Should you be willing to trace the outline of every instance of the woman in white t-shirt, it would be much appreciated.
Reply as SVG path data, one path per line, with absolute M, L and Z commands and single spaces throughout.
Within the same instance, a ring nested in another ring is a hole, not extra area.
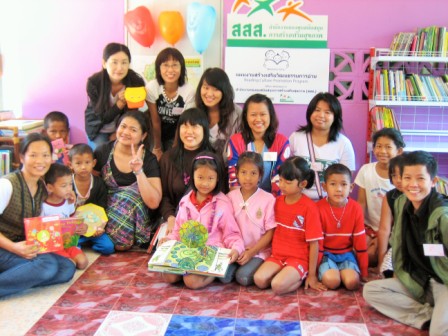
M 153 155 L 154 153 L 159 161 L 163 152 L 167 150 L 172 146 L 174 139 L 178 121 L 181 113 L 186 109 L 193 106 L 195 90 L 187 83 L 187 77 L 185 61 L 183 56 L 179 50 L 170 47 L 160 51 L 156 58 L 155 64 L 156 78 L 146 85 L 147 97 L 152 124 L 153 140 Z
M 298 128 L 298 130 L 292 133 L 289 139 L 292 155 L 300 156 L 309 161 L 313 170 L 318 172 L 319 186 L 315 183 L 311 189 L 305 189 L 304 193 L 313 200 L 317 200 L 323 196 L 324 191 L 320 188 L 318 188 L 323 180 L 323 173 L 326 168 L 332 164 L 339 163 L 346 165 L 350 170 L 355 171 L 355 156 L 353 147 L 349 139 L 340 132 L 343 126 L 342 113 L 342 108 L 337 98 L 333 95 L 329 93 L 318 93 L 310 102 L 307 108 L 306 116 L 307 124 Z

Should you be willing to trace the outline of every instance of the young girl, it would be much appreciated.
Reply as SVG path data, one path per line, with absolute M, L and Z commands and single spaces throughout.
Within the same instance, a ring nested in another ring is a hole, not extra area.
M 210 136 L 210 141 L 216 153 L 221 154 L 222 152 L 224 158 L 227 158 L 227 146 L 230 136 L 240 131 L 241 117 L 242 110 L 238 105 L 234 103 L 234 91 L 231 85 L 229 78 L 223 69 L 217 68 L 208 68 L 203 74 L 197 87 L 195 98 L 195 103 L 198 108 L 206 112 L 209 120 Z
M 305 288 L 309 287 L 319 290 L 326 290 L 325 286 L 318 282 L 316 271 L 318 259 L 319 240 L 323 239 L 321 222 L 316 204 L 302 193 L 304 188 L 312 188 L 315 174 L 305 159 L 295 156 L 287 159 L 282 165 L 279 170 L 280 179 L 279 184 L 282 196 L 277 197 L 275 205 L 275 219 L 277 224 L 272 243 L 272 255 L 259 267 L 254 276 L 255 285 L 263 289 L 271 286 L 274 293 L 280 295 L 296 290 L 307 276 Z
M 202 152 L 197 155 L 193 161 L 192 172 L 190 182 L 192 190 L 185 195 L 180 202 L 178 214 L 177 214 L 173 231 L 167 236 L 162 239 L 161 242 L 172 239 L 179 240 L 179 230 L 182 224 L 189 220 L 196 220 L 203 224 L 208 230 L 208 236 L 207 245 L 213 245 L 228 248 L 232 250 L 229 255 L 230 259 L 230 263 L 234 263 L 244 250 L 244 245 L 239 228 L 233 216 L 232 206 L 230 201 L 222 192 L 225 183 L 223 171 L 223 164 L 220 157 L 213 153 L 209 152 Z M 198 289 L 205 287 L 213 281 L 214 277 L 190 274 L 183 276 L 183 280 L 187 288 Z M 166 282 L 173 283 L 181 280 L 182 276 L 174 274 L 167 274 L 163 273 L 162 276 Z M 236 265 L 230 265 L 225 278 L 221 279 L 222 282 L 227 283 L 231 281 L 236 268 Z
M 0 297 L 19 292 L 34 287 L 67 282 L 72 278 L 76 269 L 74 264 L 68 259 L 53 253 L 37 254 L 37 247 L 33 245 L 27 245 L 25 239 L 24 224 L 24 218 L 40 217 L 43 202 L 47 195 L 46 189 L 42 178 L 49 169 L 52 161 L 52 147 L 49 139 L 42 134 L 32 133 L 21 142 L 20 157 L 22 169 L 0 178 Z
M 393 276 L 392 257 L 392 251 L 390 247 L 388 250 L 388 243 L 392 229 L 394 217 L 394 204 L 396 199 L 402 194 L 401 177 L 401 173 L 400 171 L 402 162 L 405 154 L 404 153 L 390 160 L 389 169 L 389 177 L 390 181 L 395 187 L 395 188 L 387 192 L 385 197 L 382 201 L 381 214 L 378 235 L 378 270 L 387 278 Z
M 149 109 L 153 130 L 153 135 L 154 145 L 153 152 L 159 161 L 163 152 L 171 148 L 174 140 L 178 119 L 183 110 L 194 105 L 194 90 L 187 82 L 186 66 L 184 58 L 180 51 L 174 48 L 166 48 L 157 55 L 155 63 L 156 79 L 152 80 L 146 85 L 147 97 L 149 104 Z
M 401 134 L 398 130 L 391 128 L 384 128 L 375 132 L 372 139 L 373 143 L 373 153 L 378 161 L 376 162 L 365 164 L 361 167 L 355 180 L 355 184 L 359 186 L 358 196 L 358 200 L 364 211 L 369 260 L 369 265 L 373 267 L 377 265 L 378 258 L 377 249 L 377 234 L 379 227 L 382 200 L 385 196 L 386 192 L 394 188 L 390 182 L 388 173 L 390 160 L 403 152 L 405 145 Z
M 253 152 L 246 152 L 240 155 L 236 168 L 237 176 L 239 183 L 241 187 L 230 192 L 228 196 L 232 203 L 235 217 L 243 237 L 245 245 L 245 250 L 240 256 L 237 261 L 240 266 L 236 273 L 236 281 L 243 286 L 253 285 L 254 281 L 253 278 L 255 272 L 265 259 L 270 256 L 271 252 L 270 244 L 274 233 L 275 223 L 274 209 L 275 199 L 273 195 L 259 188 L 258 185 L 263 175 L 263 161 L 260 154 Z

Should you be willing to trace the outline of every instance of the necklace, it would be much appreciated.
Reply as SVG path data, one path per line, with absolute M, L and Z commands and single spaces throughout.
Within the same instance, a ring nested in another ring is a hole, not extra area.
M 173 98 L 169 98 L 166 93 L 165 87 L 163 84 L 162 89 L 162 94 L 165 99 L 168 102 L 166 103 L 171 103 L 177 100 L 178 96 L 178 91 L 176 90 L 175 96 Z
M 341 222 L 343 218 L 345 212 L 346 206 L 348 202 L 345 202 L 343 210 L 340 218 L 338 219 L 335 215 L 332 207 L 329 201 L 328 202 L 328 197 L 326 198 L 330 208 L 331 212 L 332 215 L 336 222 L 337 228 L 340 229 L 341 227 Z

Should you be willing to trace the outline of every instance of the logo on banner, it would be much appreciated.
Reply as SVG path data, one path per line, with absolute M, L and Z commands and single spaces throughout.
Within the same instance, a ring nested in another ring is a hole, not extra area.
M 277 14 L 283 15 L 282 21 L 285 21 L 290 15 L 297 16 L 301 17 L 310 22 L 313 22 L 313 20 L 308 14 L 298 8 L 303 7 L 304 1 L 287 1 L 285 6 L 278 8 L 275 12 L 273 5 L 280 2 L 279 0 L 254 0 L 255 6 L 252 5 L 249 0 L 235 0 L 232 6 L 232 13 L 237 13 L 240 8 L 247 7 L 250 9 L 249 13 L 246 15 L 249 17 L 254 14 L 258 12 L 266 12 L 273 16 Z

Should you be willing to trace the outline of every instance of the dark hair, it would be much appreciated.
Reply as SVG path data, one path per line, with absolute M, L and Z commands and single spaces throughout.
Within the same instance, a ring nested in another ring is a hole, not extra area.
M 395 169 L 398 167 L 401 173 L 401 167 L 403 163 L 404 155 L 405 157 L 406 153 L 402 153 L 402 154 L 397 156 L 393 158 L 389 161 L 388 173 L 390 182 L 393 183 L 392 181 L 392 177 L 395 173 Z
M 246 145 L 251 142 L 255 140 L 253 136 L 252 131 L 248 124 L 247 119 L 248 108 L 250 103 L 264 103 L 268 108 L 270 119 L 270 123 L 264 135 L 263 136 L 263 140 L 267 147 L 270 148 L 274 142 L 276 133 L 278 128 L 278 120 L 275 111 L 274 106 L 270 98 L 265 95 L 261 94 L 253 94 L 245 101 L 242 113 L 242 134 L 244 141 Z
M 437 176 L 438 170 L 438 166 L 437 162 L 433 156 L 429 153 L 425 151 L 412 151 L 414 152 L 409 152 L 403 157 L 402 164 L 400 168 L 401 176 L 403 173 L 405 166 L 411 166 L 422 165 L 426 167 L 427 171 L 432 179 Z
M 107 70 L 103 68 L 101 71 L 95 74 L 91 78 L 99 76 L 100 85 L 100 89 L 98 93 L 98 100 L 95 104 L 94 108 L 95 112 L 99 115 L 103 115 L 105 110 L 106 111 L 110 109 L 110 97 L 111 89 L 112 85 Z M 129 58 L 129 62 L 131 62 L 131 56 L 128 46 L 118 43 L 108 43 L 104 49 L 102 58 L 105 63 L 113 55 L 119 52 L 124 52 L 127 56 Z M 129 68 L 127 75 L 123 78 L 122 83 L 128 88 L 131 84 L 131 77 L 134 78 L 134 77 L 141 78 L 136 72 Z M 143 78 L 142 81 L 144 83 Z
M 148 119 L 148 115 L 145 113 L 141 112 L 137 110 L 129 110 L 120 117 L 117 122 L 117 129 L 119 128 L 118 127 L 125 118 L 129 117 L 135 119 L 139 124 L 141 128 L 143 134 L 147 133 L 146 137 L 142 140 L 142 142 L 145 146 L 146 149 L 149 149 L 151 144 L 151 138 L 149 129 L 148 124 L 149 124 Z
M 70 168 L 62 164 L 58 163 L 52 163 L 44 178 L 46 184 L 54 184 L 57 180 L 58 178 L 72 175 L 72 172 Z
M 236 171 L 237 175 L 240 168 L 243 164 L 248 162 L 254 164 L 258 169 L 259 173 L 261 177 L 262 178 L 264 174 L 264 163 L 262 157 L 259 153 L 255 152 L 247 151 L 241 154 L 238 159 L 236 166 Z
M 391 139 L 399 150 L 399 148 L 403 148 L 405 147 L 405 143 L 403 139 L 402 135 L 400 131 L 394 128 L 384 128 L 380 130 L 379 130 L 373 134 L 372 138 L 373 146 L 375 146 L 377 141 L 380 137 L 385 137 Z
M 311 122 L 311 116 L 314 112 L 319 102 L 322 101 L 326 102 L 329 106 L 330 110 L 333 114 L 334 120 L 330 128 L 328 139 L 329 142 L 337 140 L 339 133 L 343 129 L 342 109 L 341 105 L 339 101 L 335 96 L 330 93 L 326 92 L 322 92 L 315 95 L 312 99 L 308 105 L 306 113 L 306 117 L 307 125 L 298 127 L 297 131 L 303 131 L 309 134 L 312 130 L 313 126 Z
M 205 82 L 210 86 L 214 87 L 222 93 L 222 98 L 219 104 L 219 118 L 218 125 L 219 133 L 229 136 L 233 134 L 227 134 L 227 130 L 228 126 L 231 121 L 231 117 L 235 110 L 234 99 L 234 91 L 228 76 L 225 71 L 220 68 L 214 67 L 216 68 L 208 68 L 202 75 L 197 87 L 195 97 L 195 103 L 197 107 L 203 110 L 208 114 L 208 108 L 204 103 L 201 96 L 201 89 Z
M 335 163 L 326 168 L 324 172 L 324 181 L 327 182 L 328 178 L 332 175 L 337 174 L 341 175 L 345 175 L 349 177 L 350 182 L 352 182 L 352 174 L 349 168 L 343 164 L 339 163 Z
M 199 167 L 206 166 L 216 171 L 217 175 L 217 182 L 215 187 L 213 191 L 212 190 L 212 195 L 215 195 L 225 190 L 225 177 L 224 164 L 222 161 L 222 157 L 215 154 L 215 153 L 209 151 L 205 151 L 199 153 L 193 160 L 192 168 L 190 176 L 189 185 L 196 193 L 197 189 L 194 183 L 194 173 Z
M 213 151 L 212 147 L 209 140 L 209 124 L 208 119 L 205 113 L 201 110 L 197 108 L 189 108 L 183 112 L 180 116 L 177 124 L 176 133 L 176 141 L 171 154 L 169 158 L 174 161 L 176 169 L 180 172 L 184 172 L 184 160 L 185 148 L 183 143 L 180 137 L 180 127 L 188 123 L 193 126 L 198 125 L 202 127 L 204 136 L 202 141 L 199 147 L 200 151 Z
M 52 111 L 47 114 L 44 118 L 44 124 L 43 126 L 46 131 L 50 126 L 50 123 L 55 122 L 63 122 L 68 130 L 69 130 L 69 120 L 67 116 L 62 112 L 58 111 Z
M 181 52 L 177 48 L 168 47 L 159 52 L 156 58 L 155 62 L 155 66 L 156 78 L 159 85 L 163 85 L 164 81 L 161 75 L 161 69 L 160 71 L 161 64 L 171 59 L 179 62 L 181 66 L 181 71 L 180 76 L 178 80 L 178 86 L 181 87 L 188 81 L 186 69 L 185 60 Z
M 314 182 L 315 177 L 315 173 L 310 167 L 308 162 L 304 158 L 297 156 L 292 156 L 285 160 L 285 161 L 279 168 L 279 176 L 287 180 L 291 181 L 297 179 L 299 183 L 303 181 L 307 181 L 306 189 L 310 189 Z
M 20 153 L 21 155 L 25 155 L 31 143 L 41 141 L 43 141 L 47 143 L 50 149 L 50 153 L 54 152 L 53 151 L 53 148 L 50 139 L 46 135 L 39 133 L 29 133 L 20 143 Z
M 92 148 L 88 145 L 83 143 L 79 143 L 79 144 L 72 145 L 74 146 L 69 150 L 69 160 L 71 161 L 75 155 L 81 155 L 88 154 L 92 156 L 93 159 L 94 155 Z

